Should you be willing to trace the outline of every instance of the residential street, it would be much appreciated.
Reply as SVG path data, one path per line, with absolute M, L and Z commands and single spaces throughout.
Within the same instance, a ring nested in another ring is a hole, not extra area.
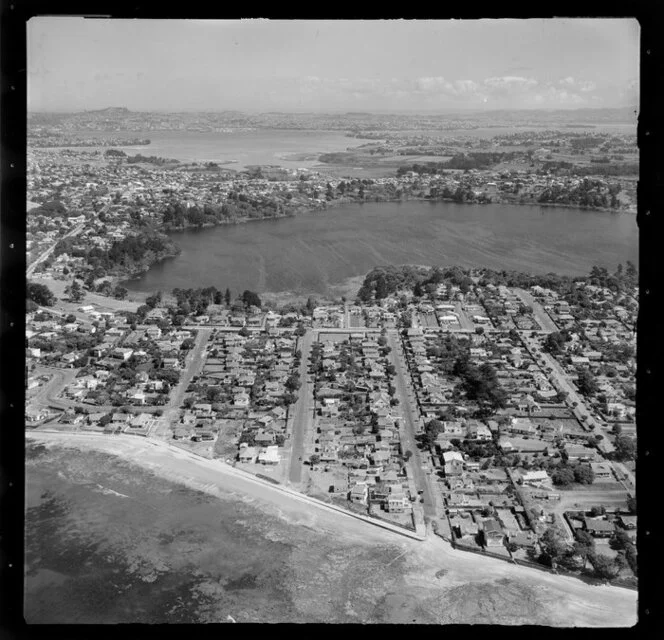
M 159 432 L 155 431 L 150 435 L 169 439 L 172 435 L 169 424 L 169 422 L 177 419 L 178 415 L 178 410 L 184 399 L 188 385 L 191 381 L 201 370 L 204 364 L 206 357 L 205 349 L 213 329 L 205 328 L 197 328 L 198 332 L 193 349 L 189 352 L 186 358 L 185 370 L 182 373 L 179 384 L 171 391 L 169 402 L 163 406 L 164 413 L 163 428 Z
M 57 242 L 50 247 L 46 250 L 27 268 L 26 276 L 29 278 L 32 274 L 37 266 L 47 258 L 51 254 L 55 247 Z M 73 236 L 77 234 L 85 227 L 85 222 L 78 225 L 68 233 L 63 236 L 58 241 L 58 242 L 67 238 Z
M 308 370 L 310 352 L 315 333 L 308 329 L 306 334 L 299 340 L 299 348 L 301 352 L 300 375 L 301 386 L 298 393 L 298 399 L 290 408 L 291 417 L 290 418 L 292 447 L 290 457 L 290 471 L 289 478 L 290 482 L 297 486 L 301 480 L 302 467 L 304 454 L 304 445 L 305 433 L 312 428 L 313 418 L 313 384 L 308 381 L 309 377 Z
M 52 378 L 41 388 L 36 393 L 32 398 L 26 398 L 26 403 L 27 407 L 44 408 L 49 407 L 55 407 L 65 409 L 71 406 L 76 406 L 76 403 L 71 403 L 68 401 L 57 400 L 56 398 L 62 391 L 75 377 L 78 369 L 63 369 L 52 367 L 38 366 L 32 375 L 52 375 Z
M 408 467 L 413 476 L 417 488 L 423 492 L 425 516 L 436 517 L 436 503 L 426 474 L 422 467 L 421 455 L 415 439 L 419 419 L 417 410 L 415 397 L 407 370 L 406 364 L 397 331 L 387 331 L 388 344 L 391 348 L 390 357 L 392 363 L 396 369 L 394 383 L 396 390 L 396 396 L 400 402 L 400 407 L 403 417 L 400 433 L 403 453 L 408 450 L 413 452 L 412 461 Z
M 535 352 L 535 342 L 527 336 L 527 332 L 521 332 L 522 339 L 531 354 L 536 360 L 543 358 L 547 364 L 553 371 L 552 376 L 555 380 L 557 388 L 568 393 L 567 403 L 570 407 L 576 402 L 580 411 L 589 418 L 584 422 L 584 427 L 592 432 L 603 435 L 609 446 L 608 435 L 608 429 L 604 428 L 603 424 L 594 418 L 592 414 L 588 409 L 585 400 L 565 373 L 562 367 L 555 358 L 537 347 Z M 617 477 L 628 475 L 629 485 L 621 482 L 624 489 L 633 493 L 635 486 L 635 478 L 623 465 L 612 461 L 608 461 Z
M 559 330 L 548 314 L 543 308 L 540 303 L 536 301 L 530 293 L 524 289 L 514 288 L 513 290 L 521 299 L 525 305 L 530 306 L 533 310 L 533 315 L 544 331 L 549 332 L 556 332 Z
M 57 408 L 63 410 L 70 408 L 82 407 L 92 412 L 103 413 L 117 411 L 119 407 L 111 405 L 91 405 L 57 397 L 74 379 L 80 369 L 73 369 L 49 367 L 41 367 L 36 373 L 52 373 L 54 377 L 43 388 L 39 390 L 28 404 L 28 406 Z M 187 364 L 179 383 L 171 393 L 169 402 L 162 406 L 137 406 L 133 408 L 138 412 L 144 412 L 153 413 L 161 408 L 166 418 L 181 405 L 188 385 L 191 380 L 201 369 L 205 360 L 204 350 L 211 333 L 211 329 L 198 328 L 198 334 L 195 345 L 187 357 Z

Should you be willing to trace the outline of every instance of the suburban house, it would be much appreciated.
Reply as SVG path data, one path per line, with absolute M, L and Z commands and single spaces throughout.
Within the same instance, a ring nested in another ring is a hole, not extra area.
M 258 453 L 258 447 L 248 446 L 244 442 L 241 446 L 239 453 L 239 461 L 245 463 L 255 463 Z
M 570 461 L 595 461 L 598 457 L 598 452 L 593 448 L 587 447 L 583 445 L 575 444 L 565 444 L 565 452 Z
M 522 484 L 526 485 L 535 486 L 542 486 L 540 485 L 551 486 L 552 481 L 548 473 L 544 470 L 538 470 L 532 471 L 522 472 L 521 477 Z
M 591 462 L 590 466 L 593 472 L 594 477 L 594 481 L 610 481 L 613 479 L 613 475 L 611 467 L 608 463 L 604 462 L 599 463 Z
M 457 451 L 445 451 L 443 454 L 445 476 L 459 475 L 464 471 L 464 462 L 462 454 Z
M 584 522 L 585 530 L 594 537 L 606 538 L 612 536 L 615 531 L 615 527 L 613 523 L 601 518 L 593 518 L 585 517 Z
M 350 501 L 355 503 L 366 504 L 368 496 L 368 487 L 366 482 L 358 482 L 351 488 L 350 493 Z
M 504 534 L 500 525 L 495 518 L 487 518 L 482 521 L 482 531 L 484 544 L 487 546 L 503 546 Z
M 260 450 L 258 457 L 258 462 L 264 465 L 275 465 L 279 463 L 280 459 L 277 445 L 270 445 Z
M 387 498 L 386 504 L 386 508 L 388 512 L 395 513 L 402 513 L 408 509 L 409 505 L 408 500 L 402 491 L 397 490 L 390 493 Z

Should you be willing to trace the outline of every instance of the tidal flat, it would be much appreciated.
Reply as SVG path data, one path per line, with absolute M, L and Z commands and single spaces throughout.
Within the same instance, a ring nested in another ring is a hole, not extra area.
M 26 464 L 25 620 L 29 623 L 205 623 L 226 622 L 486 624 L 576 626 L 630 626 L 636 622 L 636 592 L 615 587 L 588 585 L 575 578 L 555 575 L 452 549 L 449 544 L 432 534 L 420 542 L 292 500 L 282 494 L 224 473 L 221 468 L 139 438 L 35 433 L 28 438 Z

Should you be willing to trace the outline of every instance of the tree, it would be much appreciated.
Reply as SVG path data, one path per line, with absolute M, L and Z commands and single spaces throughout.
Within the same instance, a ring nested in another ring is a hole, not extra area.
M 594 376 L 588 369 L 584 369 L 579 372 L 577 379 L 576 386 L 583 395 L 588 396 L 594 395 L 599 389 L 598 385 Z
M 540 545 L 544 561 L 554 567 L 556 563 L 565 553 L 566 549 L 564 541 L 559 531 L 554 527 L 548 527 L 540 539 Z
M 158 290 L 158 292 L 146 298 L 145 303 L 150 309 L 154 309 L 156 307 L 161 303 L 162 299 L 162 292 Z
M 311 455 L 309 460 L 311 465 L 312 466 L 319 463 L 320 461 L 320 457 L 318 454 L 314 454 L 312 455 Z
M 636 504 L 636 497 L 630 497 L 627 502 L 627 507 L 628 509 L 631 514 L 635 514 L 637 511 Z
M 553 483 L 559 486 L 565 486 L 573 483 L 575 479 L 575 475 L 573 470 L 569 466 L 560 464 L 553 473 L 552 476 Z
M 84 299 L 85 295 L 85 291 L 80 284 L 75 278 L 71 284 L 65 288 L 65 293 L 72 302 L 76 303 L 80 302 Z
M 561 404 L 565 402 L 569 394 L 565 391 L 558 391 L 556 394 L 555 399 L 557 403 Z
M 576 534 L 577 539 L 574 545 L 574 554 L 579 555 L 583 560 L 583 568 L 585 569 L 589 556 L 595 552 L 595 542 L 593 537 L 585 531 L 579 530 Z
M 584 484 L 592 484 L 594 480 L 594 473 L 591 466 L 588 464 L 578 464 L 574 469 L 574 479 L 577 483 Z
M 594 553 L 589 555 L 589 558 L 594 570 L 595 576 L 603 580 L 611 580 L 618 574 L 619 568 L 611 558 L 602 554 Z
M 245 306 L 245 307 L 254 306 L 260 308 L 261 306 L 261 301 L 258 295 L 254 292 L 247 290 L 245 290 L 242 295 L 241 298 Z
M 404 459 L 407 463 L 409 461 L 413 454 L 411 450 L 407 450 L 404 455 Z
M 624 530 L 618 529 L 615 533 L 610 542 L 611 547 L 616 550 L 625 550 L 627 546 L 632 544 L 631 540 L 628 534 Z
M 119 285 L 117 285 L 113 291 L 113 297 L 120 300 L 124 300 L 127 296 L 129 291 L 125 288 Z
M 103 415 L 99 421 L 99 425 L 101 426 L 105 426 L 111 422 L 112 420 L 112 415 L 111 413 Z
M 636 439 L 626 435 L 618 435 L 614 441 L 614 446 L 615 450 L 611 453 L 613 458 L 618 461 L 626 461 L 633 460 L 636 455 Z
M 250 332 L 247 326 L 245 324 L 240 330 L 239 332 L 238 332 L 240 336 L 244 337 L 248 337 L 250 334 Z
M 229 288 L 226 288 L 226 290 L 224 294 L 224 300 L 227 307 L 229 307 L 231 302 L 231 293 Z
M 437 437 L 444 429 L 444 426 L 441 421 L 434 419 L 425 424 L 425 432 L 422 437 L 422 441 L 425 446 L 429 448 L 433 447 Z
M 27 299 L 41 306 L 53 306 L 57 300 L 54 295 L 46 285 L 39 284 L 28 282 L 26 291 L 27 295 Z
M 567 343 L 569 336 L 563 332 L 554 332 L 547 335 L 543 345 L 543 350 L 554 355 L 559 354 L 564 350 L 565 341 Z
M 298 374 L 292 374 L 287 379 L 284 386 L 291 392 L 297 391 L 301 387 L 301 383 Z

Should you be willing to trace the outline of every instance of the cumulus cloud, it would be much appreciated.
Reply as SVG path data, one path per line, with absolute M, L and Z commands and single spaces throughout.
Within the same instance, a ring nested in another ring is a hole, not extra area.
M 501 77 L 491 77 L 484 80 L 483 85 L 496 93 L 507 93 L 511 94 L 524 92 L 530 90 L 538 85 L 538 81 L 532 78 L 527 78 L 519 76 L 505 76 Z
M 581 96 L 566 89 L 560 89 L 553 86 L 549 86 L 538 92 L 533 96 L 533 101 L 538 104 L 546 104 L 554 106 L 579 105 L 585 104 L 586 100 Z
M 415 85 L 418 91 L 429 92 L 450 91 L 454 87 L 440 75 L 436 77 L 420 77 L 415 80 Z
M 300 79 L 301 92 L 312 97 L 342 101 L 344 96 L 354 101 L 364 100 L 367 104 L 383 105 L 391 100 L 395 106 L 406 106 L 459 105 L 488 104 L 496 108 L 513 108 L 539 106 L 580 106 L 597 103 L 597 85 L 593 81 L 570 76 L 551 81 L 543 82 L 531 77 L 514 75 L 494 76 L 479 80 L 467 79 L 451 79 L 441 76 L 430 75 L 411 79 L 387 78 L 324 78 L 309 76 Z

